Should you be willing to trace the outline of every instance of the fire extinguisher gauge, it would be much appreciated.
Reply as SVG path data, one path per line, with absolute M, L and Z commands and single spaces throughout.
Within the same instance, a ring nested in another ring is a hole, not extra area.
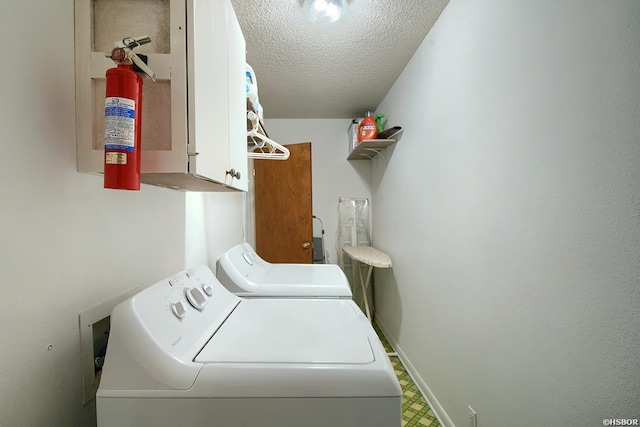
M 113 61 L 118 62 L 122 62 L 126 60 L 127 56 L 127 54 L 124 48 L 116 47 L 111 51 L 111 55 L 110 57 Z
M 110 58 L 117 64 L 134 64 L 151 78 L 155 83 L 155 74 L 140 57 L 133 52 L 134 48 L 151 42 L 150 36 L 141 36 L 139 37 L 126 37 L 121 40 L 115 42 L 116 47 L 111 51 L 111 55 L 105 55 Z

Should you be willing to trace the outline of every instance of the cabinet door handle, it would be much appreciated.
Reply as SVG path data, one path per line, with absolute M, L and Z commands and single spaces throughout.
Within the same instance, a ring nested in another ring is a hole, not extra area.
M 310 242 L 307 241 L 303 243 L 302 246 L 304 249 L 308 249 L 311 245 Z
M 227 175 L 231 175 L 231 177 L 236 179 L 240 179 L 241 175 L 239 171 L 235 171 L 234 167 L 226 172 Z

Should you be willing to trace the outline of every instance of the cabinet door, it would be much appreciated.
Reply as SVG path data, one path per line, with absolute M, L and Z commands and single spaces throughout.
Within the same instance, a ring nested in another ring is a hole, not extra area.
M 247 110 L 245 81 L 246 47 L 245 40 L 233 8 L 229 6 L 227 10 L 229 27 L 228 31 L 229 37 L 229 47 L 228 51 L 229 65 L 229 124 L 230 166 L 239 174 L 239 178 L 234 178 L 230 185 L 234 188 L 244 191 L 248 191 L 248 166 L 246 124 L 246 116 Z
M 246 181 L 247 160 L 246 153 L 246 143 L 244 147 L 244 161 L 240 160 L 242 155 L 238 150 L 238 140 L 242 132 L 246 142 L 244 93 L 244 39 L 230 1 L 197 1 L 189 0 L 187 9 L 189 30 L 187 54 L 188 58 L 189 140 L 189 168 L 191 173 L 235 187 L 241 181 Z M 235 178 L 239 172 L 240 179 Z
M 226 1 L 203 1 L 187 0 L 188 45 L 187 49 L 189 144 L 189 172 L 220 182 L 225 182 L 226 173 L 229 168 L 229 125 L 228 61 L 227 57 L 228 33 Z

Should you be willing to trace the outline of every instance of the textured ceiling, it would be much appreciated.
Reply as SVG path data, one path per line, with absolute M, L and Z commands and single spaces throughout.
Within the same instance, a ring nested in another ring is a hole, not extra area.
M 302 0 L 231 0 L 241 25 L 247 43 L 247 61 L 253 68 L 257 78 L 260 101 L 263 106 L 265 118 L 359 118 L 368 110 L 375 110 L 443 10 L 449 0 L 348 0 L 348 10 L 341 20 L 327 26 L 319 26 L 307 20 L 302 9 Z

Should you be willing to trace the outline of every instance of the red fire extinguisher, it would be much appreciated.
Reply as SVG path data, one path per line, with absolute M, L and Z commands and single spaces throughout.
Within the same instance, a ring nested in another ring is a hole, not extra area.
M 133 48 L 152 41 L 148 36 L 134 38 L 128 37 L 117 43 L 109 56 L 118 65 L 106 71 L 105 129 L 104 152 L 104 188 L 131 190 L 140 190 L 141 154 L 142 100 L 143 79 L 134 69 L 134 64 L 155 81 L 155 75 L 142 60 L 133 52 Z

